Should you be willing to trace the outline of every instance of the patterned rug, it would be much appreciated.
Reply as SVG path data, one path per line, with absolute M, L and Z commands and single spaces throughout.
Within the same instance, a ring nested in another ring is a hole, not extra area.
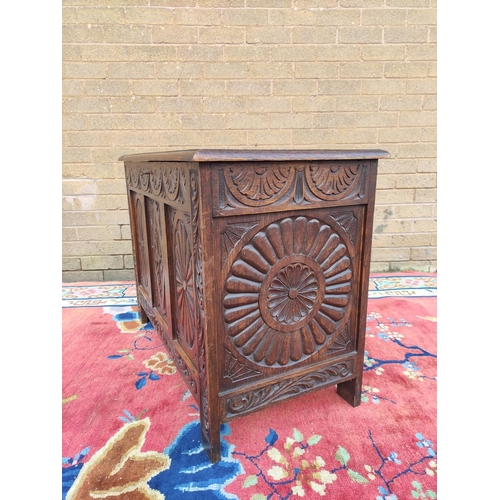
M 67 500 L 101 498 L 124 500 L 194 499 L 247 499 L 251 500 L 305 498 L 396 500 L 437 498 L 436 387 L 436 314 L 437 276 L 429 273 L 374 274 L 370 278 L 362 404 L 354 409 L 337 395 L 333 386 L 225 423 L 222 430 L 222 460 L 212 465 L 200 445 L 199 409 L 150 324 L 141 325 L 137 313 L 134 283 L 79 283 L 63 284 L 62 498 Z

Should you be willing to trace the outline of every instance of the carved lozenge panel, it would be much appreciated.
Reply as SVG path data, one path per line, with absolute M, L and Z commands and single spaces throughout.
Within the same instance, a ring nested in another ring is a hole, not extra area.
M 315 218 L 299 216 L 281 219 L 264 227 L 244 244 L 232 264 L 224 286 L 223 314 L 229 347 L 238 353 L 241 362 L 255 370 L 288 366 L 304 361 L 333 339 L 350 314 L 353 271 L 353 264 L 348 248 L 347 235 L 335 229 L 332 225 Z

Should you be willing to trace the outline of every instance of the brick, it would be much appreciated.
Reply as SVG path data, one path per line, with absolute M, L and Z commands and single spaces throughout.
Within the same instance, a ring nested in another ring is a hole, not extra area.
M 428 64 L 424 62 L 403 62 L 401 63 L 385 63 L 384 76 L 388 78 L 422 78 L 427 77 L 428 71 Z
M 421 202 L 425 203 L 426 202 L 436 202 L 437 198 L 437 190 L 435 189 L 417 189 L 415 193 L 415 202 L 419 203 Z
M 63 255 L 70 257 L 71 256 L 97 256 L 120 255 L 131 253 L 132 250 L 130 241 L 120 240 L 116 240 L 114 241 L 105 241 L 87 242 L 83 241 L 75 242 L 63 242 Z
M 175 147 L 194 146 L 199 147 L 200 145 L 204 145 L 203 138 L 203 132 L 198 130 L 171 130 L 165 131 L 159 134 L 159 146 Z
M 394 207 L 394 217 L 399 218 L 429 218 L 433 217 L 433 204 L 417 204 L 415 203 L 410 205 L 398 205 Z
M 379 130 L 378 140 L 382 143 L 399 143 L 418 142 L 421 140 L 421 136 L 420 129 L 410 128 L 385 128 Z
M 341 78 L 373 78 L 382 77 L 384 72 L 384 64 L 380 62 L 354 62 L 350 63 L 340 63 L 340 67 L 339 72 Z
M 266 46 L 262 46 L 252 45 L 248 46 L 232 45 L 228 45 L 223 47 L 224 59 L 227 61 L 264 61 L 269 60 L 270 52 L 270 48 Z
M 417 160 L 411 159 L 399 159 L 392 155 L 390 159 L 384 160 L 379 160 L 379 169 L 378 169 L 380 173 L 415 173 L 417 170 Z
M 373 234 L 372 239 L 372 248 L 378 248 L 391 247 L 392 237 L 391 235 L 379 234 Z
M 337 7 L 338 0 L 294 0 L 294 8 L 300 9 L 309 8 L 313 9 L 320 8 Z
M 148 132 L 122 131 L 123 132 L 116 133 L 114 142 L 116 146 L 134 146 L 149 147 L 153 147 L 157 146 L 158 142 L 156 134 L 154 132 L 146 131 Z
M 379 106 L 379 101 L 378 97 L 366 96 L 339 96 L 337 99 L 337 111 L 373 111 L 378 110 Z
M 295 78 L 315 78 L 319 79 L 330 78 L 337 78 L 339 73 L 339 64 L 332 62 L 316 62 L 312 63 L 302 62 L 297 62 L 295 65 Z
M 224 81 L 210 80 L 181 80 L 180 85 L 180 94 L 190 96 L 206 96 L 223 95 L 225 92 L 225 85 Z
M 97 213 L 93 212 L 64 211 L 62 213 L 62 222 L 65 227 L 71 226 L 94 225 L 98 222 L 98 217 Z
M 407 45 L 406 59 L 409 61 L 428 61 L 426 60 L 435 61 L 437 58 L 437 48 L 436 44 L 428 44 Z
M 313 124 L 312 116 L 310 114 L 294 113 L 269 113 L 269 127 L 272 129 L 311 129 Z
M 233 147 L 242 146 L 247 144 L 246 132 L 237 130 L 215 130 L 211 131 L 204 131 L 204 139 L 205 143 L 210 144 L 216 146 Z
M 199 43 L 215 44 L 219 44 L 223 43 L 228 44 L 233 44 L 244 43 L 245 39 L 245 29 L 240 27 L 199 27 Z
M 398 113 L 376 112 L 368 112 L 364 113 L 356 113 L 356 125 L 359 127 L 397 127 L 399 117 Z
M 266 146 L 279 146 L 277 145 L 290 146 L 292 143 L 292 132 L 289 130 L 249 130 L 247 134 L 248 138 L 248 144 L 253 147 Z
M 407 25 L 418 25 L 435 26 L 437 23 L 437 13 L 436 9 L 408 9 L 407 20 Z
M 422 108 L 423 100 L 422 96 L 417 95 L 413 96 L 382 96 L 380 99 L 380 110 L 383 111 L 401 110 L 402 111 L 414 110 L 418 110 Z
M 139 80 L 132 83 L 132 90 L 134 95 L 147 96 L 175 96 L 179 94 L 178 84 L 177 80 L 165 80 L 143 81 Z
M 392 189 L 395 187 L 395 183 L 396 175 L 384 174 L 386 175 L 378 173 L 377 178 L 377 189 Z
M 432 188 L 436 187 L 436 174 L 413 174 L 415 175 L 403 176 L 398 176 L 396 183 L 396 188 Z
M 109 100 L 105 98 L 96 98 L 68 97 L 63 100 L 63 106 L 62 108 L 64 113 L 97 113 L 108 112 L 110 109 Z
M 129 97 L 109 97 L 110 105 L 110 111 L 116 113 L 135 113 L 142 112 L 147 113 L 156 111 L 156 98 L 148 97 L 140 97 L 133 96 Z
M 77 229 L 73 227 L 67 228 L 62 227 L 62 241 L 76 241 L 78 240 Z
M 321 45 L 317 47 L 317 61 L 359 61 L 361 52 L 361 47 L 355 45 L 335 46 Z
M 149 25 L 153 25 L 157 24 L 166 25 L 174 24 L 174 12 L 170 9 L 159 8 L 152 6 L 146 7 L 126 7 L 123 9 L 124 15 L 124 24 Z
M 71 130 L 88 130 L 89 126 L 88 119 L 89 118 L 85 115 L 70 114 L 72 115 L 62 115 L 62 131 Z
M 63 258 L 62 261 L 62 270 L 65 271 L 71 271 L 80 270 L 81 268 L 80 258 Z
M 124 225 L 120 226 L 121 234 L 121 239 L 124 240 L 131 240 L 132 236 L 131 237 L 131 232 L 130 225 L 128 224 L 126 225 Z
M 69 147 L 88 146 L 108 146 L 111 142 L 111 132 L 102 132 L 80 131 L 77 132 L 68 132 L 66 136 L 67 138 L 67 144 Z
M 424 43 L 428 41 L 428 31 L 426 27 L 414 26 L 407 26 L 403 27 L 390 27 L 384 28 L 384 42 L 387 43 L 418 43 L 416 42 Z
M 132 255 L 125 255 L 124 258 L 124 264 L 125 268 L 130 269 L 134 269 L 134 260 Z
M 414 221 L 413 222 L 413 230 L 415 233 L 422 232 L 436 232 L 437 228 L 436 220 L 428 219 L 419 219 Z
M 99 166 L 83 164 L 62 164 L 62 174 L 63 180 L 67 178 L 73 179 L 84 178 L 89 178 L 93 179 L 100 178 L 100 179 L 107 178 L 114 179 L 116 175 L 115 170 L 113 165 L 99 165 Z
M 292 110 L 295 112 L 307 112 L 330 111 L 336 111 L 336 102 L 337 98 L 329 96 L 309 96 L 307 97 L 293 97 L 292 102 Z
M 284 112 L 291 111 L 291 99 L 287 97 L 248 97 L 246 100 L 248 112 Z
M 390 268 L 390 263 L 388 262 L 374 262 L 372 257 L 372 261 L 370 263 L 370 271 L 371 273 L 375 273 L 388 272 Z
M 348 44 L 351 43 L 355 44 L 372 43 L 382 43 L 383 37 L 383 30 L 379 27 L 343 27 L 338 29 L 338 43 L 342 44 L 344 43 Z
M 62 61 L 80 61 L 82 60 L 82 56 L 80 48 L 80 46 L 71 44 L 64 44 L 62 47 Z
M 269 125 L 269 121 L 270 117 L 274 115 L 274 113 L 270 115 L 262 113 L 251 114 L 245 113 L 242 114 L 238 113 L 226 115 L 226 128 L 238 130 L 239 129 L 244 130 L 267 129 Z M 290 126 L 287 122 L 287 127 L 291 127 Z
M 374 224 L 374 234 L 384 233 L 388 234 L 399 233 L 409 233 L 412 231 L 412 227 L 413 221 L 408 219 L 387 219 L 378 224 Z
M 318 95 L 356 95 L 361 93 L 361 80 L 325 80 L 321 79 L 318 83 Z
M 426 127 L 428 128 L 423 128 L 421 131 L 421 140 L 424 142 L 437 142 L 437 127 L 430 127 L 432 128 Z
M 330 144 L 330 145 L 335 143 L 335 131 L 327 129 L 320 129 L 316 130 L 292 130 L 293 144 L 296 145 L 313 145 Z
M 255 79 L 263 78 L 267 79 L 288 78 L 293 78 L 294 72 L 293 64 L 288 62 L 248 62 L 248 78 Z
M 156 113 L 152 114 L 144 114 L 133 117 L 134 121 L 134 128 L 138 130 L 155 130 L 176 129 L 180 128 L 180 117 L 179 113 L 159 114 Z
M 337 143 L 363 144 L 370 143 L 377 143 L 377 130 L 369 128 L 364 129 L 360 128 L 356 128 L 354 129 L 340 129 L 336 131 L 335 139 Z
M 90 282 L 99 282 L 103 281 L 103 271 L 62 271 L 62 282 L 65 283 Z
M 160 97 L 156 100 L 158 107 L 158 113 L 175 113 L 179 112 L 188 113 L 196 113 L 202 110 L 203 102 L 201 97 Z
M 376 261 L 379 260 L 401 261 L 406 260 L 404 261 L 410 260 L 411 252 L 410 248 L 373 248 L 372 253 L 372 260 Z
M 97 212 L 99 219 L 99 223 L 103 225 L 112 225 L 117 224 L 115 225 L 129 224 L 130 220 L 129 217 L 128 206 L 126 210 L 108 211 Z
M 89 25 L 85 26 L 81 25 L 62 25 L 62 43 L 99 43 L 104 41 L 104 31 L 102 26 L 95 26 Z
M 339 7 L 364 7 L 366 8 L 371 7 L 385 7 L 385 0 L 339 0 Z
M 62 85 L 62 96 L 78 96 L 84 94 L 85 84 L 85 80 L 63 80 Z
M 406 25 L 406 21 L 407 13 L 406 9 L 363 9 L 361 24 L 365 26 L 402 26 Z
M 228 96 L 224 97 L 210 97 L 204 98 L 202 106 L 204 112 L 217 112 L 221 113 L 228 112 L 240 112 L 246 108 L 246 99 L 241 97 Z
M 413 203 L 415 195 L 415 190 L 411 189 L 399 189 L 397 190 L 377 190 L 376 195 L 376 205 L 381 204 L 409 203 Z
M 176 7 L 182 7 L 184 8 L 197 6 L 197 0 L 150 0 L 146 2 L 146 6 L 148 3 L 152 6 L 163 6 L 171 8 Z M 145 0 L 140 0 L 141 4 Z
M 427 41 L 430 43 L 437 43 L 437 28 L 435 27 L 429 27 L 428 30 L 428 37 Z
M 92 96 L 123 96 L 131 94 L 131 87 L 129 81 L 119 80 L 93 80 L 85 82 L 85 94 Z
M 173 12 L 175 25 L 210 26 L 221 25 L 221 11 L 213 9 L 192 9 L 186 8 L 184 9 L 175 9 Z
M 76 8 L 63 6 L 62 9 L 62 19 L 61 19 L 63 24 L 75 24 L 76 22 Z
M 301 79 L 299 80 L 278 80 L 273 83 L 273 95 L 292 95 L 317 94 L 317 81 L 310 79 Z
M 156 77 L 162 79 L 199 79 L 203 78 L 202 68 L 203 66 L 197 62 L 187 62 L 180 61 L 176 62 L 156 63 Z
M 246 7 L 262 7 L 269 8 L 269 0 L 246 0 Z M 272 3 L 273 8 L 292 7 L 293 0 L 273 0 Z
M 118 62 L 116 63 L 108 63 L 107 66 L 106 77 L 112 79 L 150 79 L 155 78 L 155 64 L 151 62 Z
M 94 241 L 105 241 L 110 242 L 114 240 L 120 240 L 121 233 L 119 225 L 114 225 L 110 226 L 90 226 L 82 227 L 78 228 L 79 241 L 85 241 L 89 242 Z
M 266 25 L 268 20 L 268 14 L 266 10 L 245 8 L 246 9 L 240 9 L 222 10 L 222 22 L 224 26 L 257 26 Z
M 201 45 L 184 45 L 178 47 L 178 56 L 179 60 L 176 64 L 183 66 L 186 62 L 193 61 L 199 62 L 204 61 L 222 61 L 224 52 L 223 47 L 219 46 Z M 198 66 L 200 77 L 201 75 L 201 66 L 193 64 L 193 68 Z
M 382 45 L 368 45 L 362 46 L 362 59 L 365 61 L 404 61 L 406 56 L 405 51 L 405 46 L 401 45 L 396 45 L 384 44 Z
M 115 256 L 103 256 L 81 257 L 81 262 L 82 270 L 94 270 L 117 269 L 123 269 L 124 266 L 123 257 L 122 255 L 117 255 Z
M 406 94 L 437 94 L 437 83 L 436 79 L 432 79 L 428 79 L 422 80 L 421 79 L 415 80 L 407 80 L 406 85 Z
M 245 0 L 198 0 L 198 7 L 221 7 L 225 8 L 232 7 L 245 7 Z
M 309 26 L 317 25 L 315 12 L 310 9 L 268 9 L 269 17 L 269 25 L 288 26 L 304 26 L 311 25 Z M 266 25 L 266 22 L 261 23 Z
M 127 61 L 149 61 L 156 62 L 175 61 L 177 58 L 177 48 L 173 46 L 157 45 L 131 45 L 125 46 L 126 58 Z
M 154 40 L 152 39 L 153 27 L 145 26 L 109 25 L 103 32 L 103 41 L 107 43 L 149 43 Z
M 313 61 L 316 57 L 316 52 L 322 49 L 314 46 L 290 45 L 285 45 L 279 46 L 271 46 L 270 51 L 270 56 L 272 61 Z
M 160 43 L 181 44 L 183 43 L 190 44 L 198 42 L 198 28 L 194 27 L 178 26 L 173 26 L 153 26 L 151 29 L 151 39 L 153 43 Z
M 337 29 L 328 27 L 294 27 L 292 33 L 292 44 L 333 44 L 337 43 Z
M 400 158 L 435 158 L 437 153 L 435 144 L 398 144 L 397 157 Z
M 429 0 L 386 0 L 386 3 L 387 7 L 428 7 L 429 5 Z
M 437 78 L 437 63 L 433 61 L 434 62 L 429 62 L 427 75 L 425 76 Z
M 115 8 L 87 7 L 80 7 L 75 10 L 75 19 L 76 23 L 87 24 L 122 24 L 125 19 L 123 9 Z
M 104 270 L 103 273 L 104 277 L 104 281 L 135 281 L 135 275 L 133 270 Z
M 258 95 L 270 95 L 271 91 L 271 86 L 270 82 L 266 81 L 256 80 L 258 81 L 243 80 L 241 81 L 228 81 L 226 84 L 226 88 L 227 94 L 232 96 L 239 95 L 257 96 Z
M 417 171 L 423 173 L 433 173 L 437 172 L 437 161 L 435 160 L 421 160 L 418 162 L 418 166 Z
M 80 78 L 84 79 L 97 78 L 106 78 L 106 65 L 103 63 L 73 63 L 67 62 L 62 64 L 62 77 L 68 79 L 73 78 L 77 79 Z
M 189 114 L 180 116 L 180 124 L 183 129 L 200 130 L 204 130 L 225 129 L 225 122 L 224 115 L 220 114 L 213 114 L 203 113 L 201 114 Z
M 356 10 L 327 9 L 326 9 L 314 10 L 315 24 L 317 26 L 354 26 L 360 24 L 360 11 Z
M 428 260 L 437 259 L 437 249 L 435 248 L 428 247 L 426 248 L 412 248 L 411 251 L 411 259 L 414 260 Z
M 248 27 L 246 30 L 246 43 L 253 44 L 262 44 L 269 43 L 273 44 L 286 43 L 290 43 L 292 39 L 292 29 L 283 27 Z
M 406 111 L 400 113 L 400 126 L 405 127 L 417 127 L 436 126 L 437 121 L 437 117 L 436 112 L 432 111 Z
M 379 80 L 362 80 L 362 94 L 374 95 L 395 94 L 405 94 L 406 83 L 405 79 L 397 80 L 377 79 Z
M 92 160 L 92 154 L 90 149 L 84 148 L 63 148 L 62 155 L 62 161 L 66 163 L 90 163 Z
M 339 127 L 354 128 L 356 125 L 356 113 L 320 113 L 313 115 L 313 128 L 326 128 Z
M 243 63 L 235 62 L 216 62 L 212 63 L 205 63 L 203 66 L 203 75 L 205 79 L 231 79 L 246 78 L 247 74 L 248 68 L 247 64 Z
M 125 130 L 134 128 L 134 117 L 131 115 L 107 114 L 102 115 L 89 115 L 88 118 L 89 128 L 93 130 Z
M 81 57 L 82 61 L 101 61 L 105 62 L 114 61 L 128 61 L 129 59 L 127 53 L 128 46 L 124 45 L 100 44 L 93 44 L 89 45 L 81 45 L 80 48 Z

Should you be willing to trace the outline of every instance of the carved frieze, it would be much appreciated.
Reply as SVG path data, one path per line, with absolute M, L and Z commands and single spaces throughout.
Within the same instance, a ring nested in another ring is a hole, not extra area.
M 331 384 L 348 377 L 353 374 L 353 360 L 346 361 L 337 363 L 313 372 L 293 378 L 277 382 L 258 389 L 251 390 L 245 393 L 226 399 L 226 414 L 228 417 L 241 415 L 252 411 L 261 407 L 308 391 L 316 388 Z

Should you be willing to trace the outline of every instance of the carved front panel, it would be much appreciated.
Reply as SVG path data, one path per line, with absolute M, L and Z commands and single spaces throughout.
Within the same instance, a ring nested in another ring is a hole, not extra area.
M 241 228 L 241 237 L 222 259 L 228 271 L 224 281 L 222 296 L 222 311 L 225 334 L 225 375 L 223 384 L 226 388 L 259 379 L 262 374 L 270 374 L 313 362 L 328 353 L 343 354 L 353 351 L 354 345 L 350 319 L 356 311 L 355 295 L 358 287 L 355 277 L 358 261 L 355 245 L 359 237 L 355 221 L 362 211 L 361 206 L 348 209 L 330 209 L 285 217 L 273 216 L 276 220 L 269 222 L 269 216 L 258 218 L 245 226 L 241 223 L 230 223 L 222 233 L 223 241 L 232 224 Z
M 213 202 L 213 212 L 215 216 L 228 216 L 249 213 L 261 213 L 306 208 L 322 207 L 326 202 L 344 205 L 366 203 L 365 189 L 367 162 L 339 161 L 337 162 L 295 162 L 275 164 L 262 162 L 225 164 L 213 171 L 213 181 L 215 188 L 215 194 Z

